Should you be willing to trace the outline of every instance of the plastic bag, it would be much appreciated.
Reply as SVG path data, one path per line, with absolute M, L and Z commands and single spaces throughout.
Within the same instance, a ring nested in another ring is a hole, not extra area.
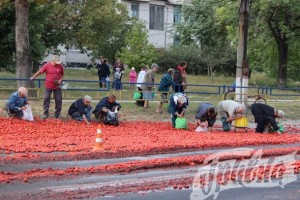
M 187 122 L 186 118 L 177 117 L 175 121 L 175 128 L 178 129 L 188 129 Z
M 195 129 L 195 132 L 208 132 L 208 128 L 207 127 L 203 127 L 199 126 Z
M 24 106 L 27 108 L 24 110 L 23 111 L 23 115 L 22 119 L 25 120 L 30 121 L 34 121 L 34 120 L 31 108 L 29 105 Z
M 140 99 L 141 95 L 141 93 L 137 91 L 135 93 L 134 91 L 133 98 L 135 100 Z
M 65 90 L 68 88 L 69 84 L 70 83 L 63 82 L 62 83 L 59 87 L 60 89 Z

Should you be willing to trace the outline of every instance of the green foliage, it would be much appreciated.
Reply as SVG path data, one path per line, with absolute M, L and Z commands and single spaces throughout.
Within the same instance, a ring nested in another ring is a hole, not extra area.
M 174 68 L 183 60 L 188 63 L 188 67 L 187 71 L 189 74 L 202 75 L 207 75 L 208 71 L 206 61 L 201 53 L 201 49 L 199 47 L 191 45 L 187 46 L 186 44 L 181 46 L 173 46 L 164 51 L 160 53 L 157 61 L 155 62 L 160 66 L 159 71 L 162 72 L 166 72 L 168 68 Z M 236 56 L 234 51 L 218 51 L 216 57 L 211 59 L 214 64 L 214 74 L 233 75 L 235 72 L 235 58 Z
M 251 59 L 251 63 L 254 63 L 254 66 L 259 66 L 268 74 L 273 78 L 278 77 L 278 84 L 291 80 L 299 80 L 299 76 L 295 73 L 299 67 L 299 63 L 297 53 L 299 53 L 299 39 L 297 35 L 299 36 L 300 24 L 300 2 L 296 0 L 279 0 L 275 1 L 262 0 L 258 1 L 253 1 L 252 10 L 252 18 L 250 26 L 249 43 L 249 56 Z M 280 85 L 284 87 L 286 85 Z
M 0 59 L 0 70 L 6 70 L 12 72 L 15 70 L 15 47 L 15 26 L 13 25 L 15 22 L 15 15 L 14 6 L 13 4 L 9 4 L 4 8 L 0 11 Z
M 128 13 L 126 8 L 121 4 L 114 2 L 116 1 L 98 0 L 92 1 L 87 1 L 87 3 L 80 7 L 80 15 L 78 23 L 74 30 L 76 36 L 74 41 L 78 46 L 82 47 L 86 47 L 93 52 L 92 57 L 97 58 L 101 55 L 107 57 L 112 64 L 115 60 L 116 53 L 123 47 L 125 46 L 125 34 L 131 30 L 130 18 L 128 17 Z
M 232 15 L 225 5 L 224 1 L 204 0 L 194 0 L 189 3 L 183 5 L 183 16 L 184 18 L 183 23 L 176 26 L 177 37 L 180 38 L 181 44 L 188 45 L 193 44 L 199 46 L 197 51 L 201 59 L 201 67 L 199 66 L 193 67 L 193 73 L 198 74 L 203 74 L 205 73 L 211 76 L 214 74 L 231 74 L 235 73 L 235 64 L 236 56 L 233 56 L 235 52 L 233 45 L 237 38 L 233 36 L 236 31 L 232 31 L 238 26 L 232 24 L 236 19 Z M 236 4 L 230 4 L 231 9 L 232 8 L 236 7 Z
M 142 66 L 146 64 L 149 65 L 154 62 L 157 58 L 157 53 L 154 46 L 155 45 L 149 44 L 148 40 L 147 31 L 145 26 L 143 23 L 136 21 L 133 26 L 132 30 L 131 31 L 126 33 L 125 35 L 126 39 L 125 40 L 126 46 L 121 49 L 118 53 L 118 57 L 120 57 L 124 63 L 131 67 L 131 66 L 136 67 L 139 71 Z
M 76 5 L 57 2 L 43 4 L 39 3 L 30 3 L 29 16 L 29 28 L 31 52 L 34 70 L 36 70 L 41 60 L 45 56 L 46 48 L 54 51 L 53 47 L 63 43 L 67 43 L 72 37 L 71 30 L 74 25 L 76 16 L 72 10 Z M 11 72 L 15 72 L 15 13 L 14 4 L 8 4 L 0 10 L 0 19 L 1 17 L 0 26 L 0 70 L 6 70 Z

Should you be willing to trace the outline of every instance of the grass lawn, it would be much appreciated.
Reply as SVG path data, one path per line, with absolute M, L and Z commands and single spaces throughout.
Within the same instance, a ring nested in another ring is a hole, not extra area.
M 71 105 L 72 101 L 87 94 L 91 96 L 94 100 L 92 104 L 94 108 L 96 104 L 102 97 L 112 93 L 116 95 L 118 100 L 122 101 L 122 105 L 121 120 L 139 120 L 143 121 L 147 120 L 152 121 L 170 121 L 170 116 L 167 112 L 167 104 L 163 105 L 164 113 L 160 114 L 155 113 L 157 102 L 160 96 L 156 94 L 155 101 L 150 103 L 150 108 L 148 109 L 141 108 L 134 105 L 133 101 L 127 102 L 128 101 L 123 102 L 122 100 L 132 100 L 133 93 L 134 91 L 129 89 L 129 84 L 123 84 L 123 91 L 100 91 L 99 89 L 98 82 L 74 82 L 68 81 L 70 85 L 70 88 L 85 88 L 94 89 L 97 91 L 74 91 L 72 90 L 64 91 L 65 98 L 70 100 L 63 103 L 62 118 L 66 118 L 66 114 L 69 106 Z M 231 85 L 235 78 L 236 77 L 214 77 L 213 82 L 210 77 L 202 76 L 188 75 L 188 83 L 192 85 L 195 84 L 199 86 L 188 86 L 187 92 L 218 93 L 218 88 L 209 87 L 204 85 Z M 191 101 L 186 116 L 190 122 L 194 122 L 195 113 L 196 109 L 200 102 L 207 101 L 211 102 L 216 105 L 219 101 L 223 99 L 223 95 L 211 94 L 197 94 L 191 93 L 187 95 Z M 65 80 L 81 80 L 98 81 L 98 77 L 96 69 L 86 70 L 88 69 L 81 69 L 65 68 Z M 296 101 L 285 102 L 277 101 L 268 102 L 270 105 L 285 111 L 287 119 L 300 119 L 300 104 Z M 12 88 L 9 90 L 1 90 L 0 99 L 6 99 L 17 87 L 17 83 L 14 81 L 0 81 L 0 87 Z M 251 80 L 249 80 L 249 85 L 251 85 L 255 82 L 259 85 L 274 84 L 274 80 L 269 79 L 261 74 L 252 74 Z M 42 108 L 43 86 L 42 83 L 40 94 L 41 99 L 31 99 L 34 115 L 38 116 L 42 114 L 43 110 Z M 15 75 L 3 72 L 0 72 L 0 78 L 15 78 Z M 159 83 L 162 74 L 157 74 L 154 82 Z M 122 81 L 127 82 L 128 80 L 128 71 L 127 69 Z M 51 105 L 50 112 L 54 112 L 54 101 Z M 299 100 L 299 97 L 291 97 L 292 100 Z M 2 109 L 5 101 L 1 101 L 0 105 Z M 38 79 L 44 79 L 44 75 L 40 75 Z M 249 120 L 252 121 L 252 116 L 249 112 Z M 274 98 L 272 100 L 280 99 L 280 97 Z M 256 89 L 250 92 L 254 93 Z

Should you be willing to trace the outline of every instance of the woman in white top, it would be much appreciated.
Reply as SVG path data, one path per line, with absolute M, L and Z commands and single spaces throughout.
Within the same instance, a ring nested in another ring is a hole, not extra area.
M 142 88 L 141 86 L 143 82 L 145 75 L 148 69 L 148 66 L 144 65 L 146 66 L 142 67 L 140 72 L 139 72 L 136 84 L 137 89 L 139 90 L 141 95 L 139 99 L 137 100 L 135 104 L 138 106 L 144 106 L 144 102 L 143 97 Z

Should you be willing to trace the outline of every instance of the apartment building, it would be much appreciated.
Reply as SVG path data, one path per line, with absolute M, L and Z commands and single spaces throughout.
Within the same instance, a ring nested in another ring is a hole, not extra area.
M 183 0 L 119 0 L 119 2 L 125 5 L 129 11 L 129 15 L 137 17 L 142 20 L 146 22 L 146 26 L 148 30 L 149 42 L 153 44 L 156 48 L 165 48 L 169 46 L 169 45 L 173 45 L 176 40 L 174 40 L 173 31 L 173 27 L 174 23 L 180 22 L 181 18 L 181 7 Z

